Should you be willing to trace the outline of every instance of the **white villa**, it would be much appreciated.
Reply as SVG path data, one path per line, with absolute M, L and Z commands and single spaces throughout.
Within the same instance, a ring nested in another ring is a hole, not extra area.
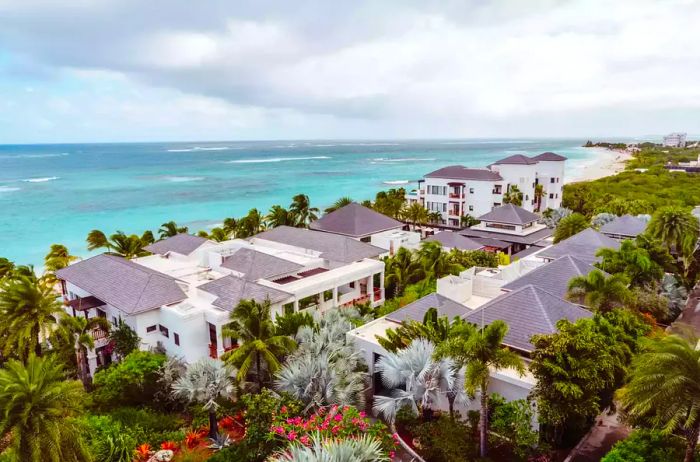
M 558 208 L 561 204 L 566 158 L 550 151 L 533 157 L 517 154 L 500 160 L 485 168 L 470 168 L 459 165 L 444 167 L 427 174 L 418 183 L 418 189 L 407 194 L 408 203 L 417 202 L 430 211 L 440 212 L 442 216 L 441 225 L 456 228 L 461 227 L 461 217 L 469 215 L 474 217 L 488 213 L 493 208 L 503 204 L 503 195 L 516 186 L 523 195 L 522 207 L 529 211 L 543 210 L 547 208 Z M 535 189 L 538 184 L 542 185 L 544 194 L 538 204 L 535 194 Z
M 57 272 L 57 277 L 62 281 L 66 311 L 73 316 L 102 316 L 115 323 L 121 318 L 142 338 L 142 349 L 161 346 L 170 354 L 191 362 L 205 356 L 217 357 L 236 346 L 235 339 L 222 337 L 222 326 L 228 323 L 230 313 L 241 300 L 271 301 L 273 317 L 284 312 L 315 309 L 322 310 L 367 302 L 376 307 L 384 302 L 384 263 L 377 259 L 385 250 L 346 236 L 283 226 L 259 234 L 247 240 L 236 239 L 220 243 L 187 234 L 181 234 L 145 247 L 152 255 L 129 260 L 105 254 L 77 262 Z M 96 347 L 89 355 L 91 370 L 112 360 L 107 347 L 106 332 L 95 331 Z

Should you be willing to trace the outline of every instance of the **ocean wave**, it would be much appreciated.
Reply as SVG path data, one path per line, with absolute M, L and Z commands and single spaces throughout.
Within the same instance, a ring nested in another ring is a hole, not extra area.
M 389 163 L 410 162 L 416 162 L 435 161 L 437 158 L 374 158 L 372 163 Z
M 48 177 L 34 178 L 24 179 L 20 180 L 23 182 L 34 183 L 40 183 L 47 182 L 55 180 L 57 180 L 61 177 L 54 176 L 52 177 Z
M 4 155 L 0 156 L 0 159 L 32 159 L 47 158 L 64 157 L 69 155 L 69 153 L 46 153 L 44 154 L 32 154 L 10 155 Z
M 16 187 L 4 186 L 0 186 L 0 193 L 7 192 L 11 192 L 20 190 L 21 188 Z
M 307 157 L 282 157 L 262 159 L 242 159 L 236 160 L 226 161 L 226 163 L 242 164 L 253 163 L 272 163 L 289 161 L 310 160 L 315 160 L 332 159 L 328 156 L 309 156 Z
M 204 177 L 200 177 L 180 176 L 167 176 L 164 178 L 168 181 L 176 183 L 187 182 L 200 181 L 205 179 Z
M 439 144 L 446 145 L 461 145 L 484 144 L 509 144 L 534 143 L 534 141 L 518 140 L 485 140 L 481 141 L 465 141 L 443 142 Z
M 178 148 L 168 149 L 167 152 L 186 152 L 209 151 L 219 151 L 239 149 L 243 149 L 243 147 L 230 147 L 226 146 L 216 147 L 202 147 L 197 146 L 190 148 Z
M 402 185 L 407 184 L 410 182 L 407 180 L 394 180 L 390 181 L 384 181 L 381 183 L 388 185 Z
M 384 143 L 379 142 L 375 143 L 348 143 L 340 144 L 343 146 L 398 146 L 401 144 L 397 143 Z

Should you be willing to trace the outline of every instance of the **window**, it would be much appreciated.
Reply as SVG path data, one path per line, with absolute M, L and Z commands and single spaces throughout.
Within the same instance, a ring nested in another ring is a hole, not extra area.
M 559 193 L 555 194 L 555 197 L 558 198 L 558 194 Z
M 552 193 L 550 193 L 549 196 L 550 199 L 553 199 L 554 198 L 554 194 Z
M 473 205 L 469 205 L 469 211 L 473 211 L 474 210 L 474 206 Z
M 501 206 L 501 203 L 494 202 L 493 207 L 497 207 Z
M 557 184 L 558 183 L 559 183 L 560 180 L 558 176 L 556 179 Z
M 510 225 L 498 223 L 485 223 L 486 228 L 493 228 L 510 230 L 514 230 L 517 228 L 513 225 Z
M 355 282 L 353 281 L 354 282 L 351 282 L 347 285 L 351 288 L 354 289 L 355 287 Z
M 180 346 L 180 338 L 178 333 L 174 333 L 174 341 L 175 345 Z
M 363 237 L 359 240 L 362 242 L 369 243 L 371 241 L 371 237 L 369 236 L 365 237 Z
M 474 194 L 474 188 L 472 187 L 469 188 L 469 193 L 472 194 Z
M 147 333 L 151 333 L 155 331 L 156 331 L 157 327 L 156 325 L 152 325 L 147 327 L 146 330 Z
M 529 200 L 529 195 L 526 195 L 525 198 L 526 201 Z
M 167 338 L 169 338 L 169 329 L 162 325 L 159 325 L 159 329 L 161 334 Z
M 446 212 L 447 210 L 447 203 L 442 203 L 442 206 L 443 210 L 441 211 Z
M 117 325 L 118 323 L 118 321 L 116 317 L 114 316 L 112 316 L 112 323 L 113 325 Z

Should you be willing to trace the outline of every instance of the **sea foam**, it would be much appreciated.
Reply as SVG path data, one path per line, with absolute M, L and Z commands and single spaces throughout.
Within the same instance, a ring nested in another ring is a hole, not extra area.
M 34 183 L 42 183 L 57 180 L 61 177 L 54 176 L 52 177 L 48 177 L 34 178 L 24 179 L 20 180 L 23 182 Z
M 262 159 L 242 159 L 236 160 L 226 161 L 226 163 L 242 164 L 263 163 L 272 163 L 289 161 L 312 160 L 317 160 L 332 159 L 328 156 L 309 156 L 307 157 L 281 157 Z

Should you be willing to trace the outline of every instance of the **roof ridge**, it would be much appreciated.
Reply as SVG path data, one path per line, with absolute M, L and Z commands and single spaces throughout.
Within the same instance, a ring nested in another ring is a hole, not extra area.
M 533 291 L 540 307 L 540 309 L 543 314 L 545 320 L 552 330 L 556 330 L 556 327 L 554 323 L 552 323 L 545 305 L 541 299 L 538 290 L 539 290 L 549 295 L 554 297 L 559 298 L 542 289 L 530 284 L 525 287 L 530 287 Z

